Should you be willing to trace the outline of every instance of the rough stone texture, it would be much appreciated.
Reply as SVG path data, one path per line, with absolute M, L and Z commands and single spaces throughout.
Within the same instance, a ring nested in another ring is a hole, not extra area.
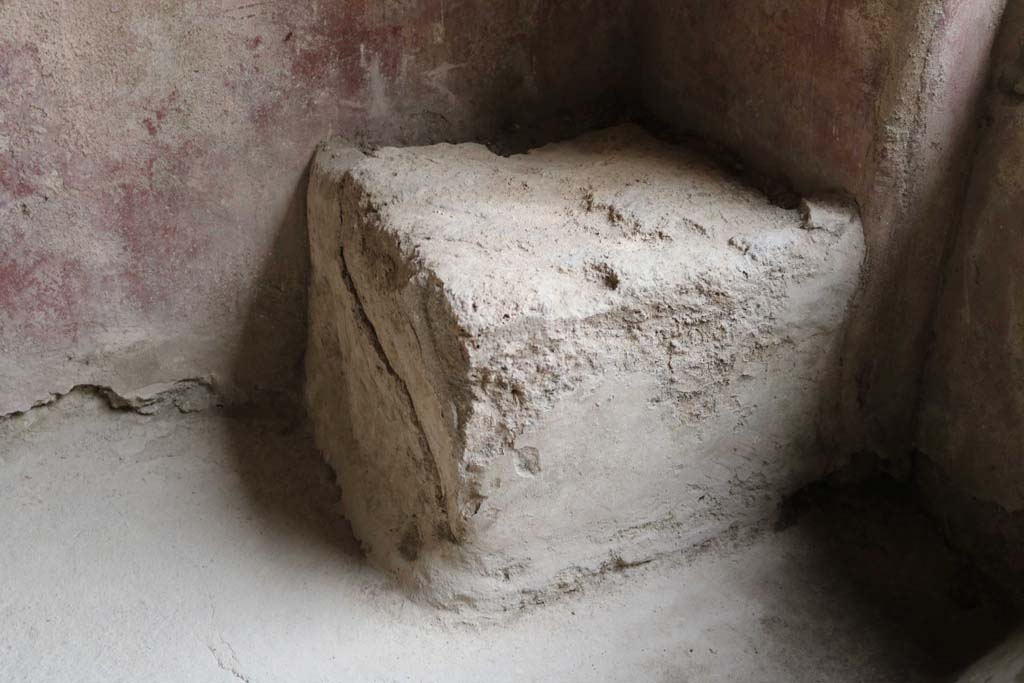
M 896 3 L 889 0 L 754 0 L 739 2 L 637 0 L 643 102 L 659 120 L 726 144 L 759 170 L 784 174 L 802 193 L 841 189 L 856 197 L 861 208 L 868 251 L 864 287 L 850 325 L 844 350 L 842 401 L 834 410 L 835 428 L 828 430 L 837 455 L 867 450 L 895 459 L 907 454 L 912 441 L 914 408 L 947 236 L 955 230 L 971 158 L 977 106 L 989 66 L 990 52 L 1005 0 L 914 0 Z
M 694 153 L 662 144 L 630 125 L 503 159 L 476 145 L 381 149 L 366 158 L 343 146 L 327 145 L 315 160 L 309 199 L 313 271 L 310 346 L 307 356 L 308 402 L 320 444 L 340 475 L 346 513 L 374 561 L 395 571 L 440 603 L 489 605 L 504 598 L 540 600 L 547 589 L 571 590 L 581 576 L 622 568 L 705 540 L 737 522 L 756 523 L 776 507 L 781 497 L 822 474 L 829 466 L 818 447 L 818 410 L 836 389 L 837 353 L 847 309 L 858 283 L 864 248 L 856 210 L 808 199 L 801 211 L 780 209 Z
M 293 388 L 299 378 L 305 331 L 307 258 L 304 203 L 308 162 L 317 141 L 340 131 L 353 139 L 404 144 L 488 136 L 501 126 L 579 109 L 616 86 L 626 65 L 624 4 L 618 0 L 539 1 L 311 0 L 123 2 L 119 0 L 5 0 L 0 3 L 0 371 L 0 414 L 23 409 L 77 384 L 105 385 L 124 395 L 147 385 L 211 375 L 220 393 L 265 398 Z
M 920 482 L 934 510 L 944 517 L 956 543 L 978 555 L 991 568 L 1012 582 L 1024 602 L 1020 578 L 1024 565 L 1024 346 L 1024 282 L 1020 261 L 1024 243 L 1024 101 L 1014 88 L 1024 73 L 1020 39 L 1024 24 L 1024 3 L 1014 1 L 1010 5 L 996 56 L 982 139 L 976 155 L 965 210 L 952 252 L 934 327 L 935 340 L 925 378 L 917 438 L 921 463 Z

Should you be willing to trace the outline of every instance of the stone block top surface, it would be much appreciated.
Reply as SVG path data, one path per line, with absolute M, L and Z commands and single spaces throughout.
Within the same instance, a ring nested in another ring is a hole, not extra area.
M 599 315 L 632 302 L 658 300 L 674 290 L 716 286 L 723 281 L 757 281 L 799 276 L 801 259 L 817 260 L 818 227 L 798 211 L 784 210 L 695 152 L 658 141 L 638 127 L 626 125 L 510 157 L 500 157 L 478 144 L 379 149 L 352 168 L 351 176 L 364 195 L 363 204 L 380 213 L 380 227 L 393 235 L 415 271 L 433 271 L 441 282 L 463 327 L 471 334 L 526 318 L 579 319 Z

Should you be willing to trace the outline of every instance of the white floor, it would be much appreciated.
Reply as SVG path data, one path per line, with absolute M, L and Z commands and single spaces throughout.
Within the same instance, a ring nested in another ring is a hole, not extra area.
M 214 414 L 145 416 L 111 411 L 92 395 L 72 394 L 58 403 L 0 423 L 0 681 L 245 681 L 249 683 L 375 681 L 933 681 L 898 629 L 879 628 L 879 613 L 824 560 L 814 536 L 799 525 L 753 537 L 725 539 L 688 557 L 634 569 L 500 623 L 473 626 L 408 602 L 381 575 L 365 565 L 336 510 L 337 490 L 302 431 L 271 420 L 229 418 Z

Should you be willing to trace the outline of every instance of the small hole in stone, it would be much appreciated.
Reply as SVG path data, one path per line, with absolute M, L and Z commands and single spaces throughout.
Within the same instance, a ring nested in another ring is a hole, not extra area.
M 617 289 L 621 281 L 618 273 L 608 263 L 599 263 L 591 266 L 592 271 L 599 281 L 607 288 L 613 290 Z

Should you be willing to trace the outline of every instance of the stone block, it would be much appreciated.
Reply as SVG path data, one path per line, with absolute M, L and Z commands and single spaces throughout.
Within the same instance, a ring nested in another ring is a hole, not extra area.
M 826 472 L 831 463 L 818 446 L 819 412 L 835 396 L 840 338 L 865 255 L 857 211 L 830 198 L 806 200 L 801 211 L 782 209 L 696 152 L 659 142 L 635 126 L 622 126 L 505 158 L 475 144 L 380 149 L 365 155 L 338 143 L 323 145 L 314 163 L 309 192 L 312 281 L 306 396 L 319 444 L 339 475 L 345 511 L 372 561 L 400 576 L 421 595 L 439 604 L 498 610 L 574 589 L 592 575 L 615 571 L 702 543 L 734 525 L 757 525 L 773 515 L 782 497 Z

